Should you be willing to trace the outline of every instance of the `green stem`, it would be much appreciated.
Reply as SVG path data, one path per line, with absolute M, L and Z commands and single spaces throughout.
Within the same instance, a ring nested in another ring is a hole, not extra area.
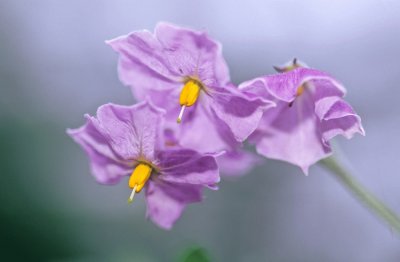
M 400 219 L 396 213 L 394 212 L 381 201 L 360 184 L 351 175 L 347 170 L 338 163 L 336 159 L 332 157 L 325 158 L 319 162 L 326 168 L 331 171 L 332 174 L 349 190 L 364 204 L 376 215 L 382 219 L 386 222 L 396 231 L 400 234 Z

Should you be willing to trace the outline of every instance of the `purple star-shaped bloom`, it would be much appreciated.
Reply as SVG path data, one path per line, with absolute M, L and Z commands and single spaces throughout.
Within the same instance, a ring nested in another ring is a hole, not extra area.
M 142 100 L 149 96 L 154 104 L 166 110 L 166 117 L 169 129 L 173 130 L 179 141 L 180 145 L 189 148 L 195 149 L 201 152 L 215 152 L 224 150 L 233 154 L 237 153 L 235 157 L 239 154 L 251 156 L 240 150 L 240 142 L 244 141 L 257 127 L 264 111 L 273 105 L 270 101 L 254 96 L 249 97 L 231 84 L 227 65 L 223 58 L 220 44 L 212 39 L 204 32 L 179 27 L 166 23 L 160 23 L 156 26 L 154 34 L 148 31 L 139 31 L 108 41 L 109 45 L 119 53 L 119 77 L 124 84 L 130 86 L 136 100 Z M 228 154 L 222 158 L 230 158 Z M 176 124 L 177 117 L 180 125 Z
M 108 104 L 101 106 L 97 112 L 97 117 L 86 115 L 86 124 L 78 129 L 68 130 L 68 134 L 85 150 L 90 159 L 91 171 L 98 182 L 105 184 L 115 184 L 123 177 L 130 175 L 129 186 L 132 190 L 130 201 L 134 194 L 140 192 L 144 187 L 147 206 L 147 215 L 155 223 L 164 229 L 170 229 L 181 214 L 185 206 L 190 203 L 201 201 L 202 197 L 202 188 L 207 187 L 214 188 L 219 181 L 219 173 L 216 161 L 212 154 L 202 154 L 190 149 L 175 148 L 165 149 L 162 127 L 165 112 L 146 101 L 131 107 Z
M 295 59 L 294 63 L 283 68 L 276 68 L 282 73 L 253 79 L 242 84 L 238 87 L 250 95 L 259 96 L 275 102 L 277 106 L 265 112 L 258 128 L 251 136 L 249 140 L 256 145 L 257 152 L 269 158 L 283 160 L 299 166 L 307 174 L 310 165 L 331 154 L 330 139 L 339 134 L 349 139 L 356 133 L 364 134 L 360 118 L 354 111 L 351 106 L 342 99 L 346 91 L 344 87 L 336 80 L 326 73 L 314 69 L 304 68 Z

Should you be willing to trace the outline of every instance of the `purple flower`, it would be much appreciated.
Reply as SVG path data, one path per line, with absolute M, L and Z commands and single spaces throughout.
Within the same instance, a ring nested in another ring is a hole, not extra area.
M 354 111 L 351 106 L 342 99 L 346 91 L 344 87 L 328 74 L 314 69 L 304 68 L 294 60 L 293 64 L 278 69 L 283 73 L 258 78 L 248 81 L 240 85 L 239 88 L 250 95 L 259 96 L 274 101 L 278 106 L 265 112 L 258 128 L 251 136 L 249 140 L 256 145 L 257 152 L 272 159 L 283 160 L 299 166 L 307 175 L 309 166 L 330 155 L 331 151 L 329 140 L 339 134 L 349 139 L 356 133 L 364 134 L 360 118 Z
M 155 223 L 164 229 L 170 229 L 181 214 L 185 206 L 190 203 L 201 201 L 203 187 L 209 187 L 213 188 L 219 181 L 218 167 L 215 158 L 210 154 L 201 154 L 193 150 L 180 148 L 164 149 L 164 137 L 162 130 L 164 111 L 155 107 L 147 102 L 128 107 L 109 104 L 101 106 L 97 112 L 97 118 L 86 114 L 86 124 L 80 128 L 68 131 L 69 135 L 85 150 L 90 159 L 91 171 L 98 182 L 105 184 L 115 184 L 123 177 L 130 175 L 128 185 L 133 190 L 128 200 L 132 201 L 134 194 L 140 192 L 144 187 L 147 206 L 147 216 Z
M 270 102 L 255 96 L 250 97 L 246 95 L 230 83 L 229 72 L 225 61 L 222 56 L 221 45 L 210 38 L 206 33 L 178 27 L 167 23 L 160 23 L 156 26 L 154 34 L 148 31 L 140 31 L 108 41 L 112 48 L 119 53 L 119 75 L 122 82 L 131 87 L 136 100 L 142 100 L 149 96 L 154 104 L 166 110 L 166 118 L 170 128 L 178 136 L 180 145 L 197 150 L 201 152 L 232 151 L 238 150 L 240 142 L 246 139 L 256 128 L 265 109 L 273 105 Z M 178 123 L 183 123 L 179 126 L 174 122 L 178 116 Z

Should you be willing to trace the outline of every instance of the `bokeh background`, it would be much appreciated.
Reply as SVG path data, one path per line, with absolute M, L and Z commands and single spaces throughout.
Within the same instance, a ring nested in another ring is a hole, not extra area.
M 367 211 L 329 174 L 316 165 L 307 178 L 296 168 L 281 162 L 268 160 L 249 175 L 233 180 L 223 180 L 218 192 L 207 192 L 205 202 L 189 206 L 172 231 L 163 231 L 145 219 L 145 205 L 141 195 L 132 207 L 125 204 L 129 190 L 124 182 L 115 186 L 96 185 L 90 174 L 86 155 L 65 133 L 66 127 L 77 127 L 84 123 L 83 113 L 94 113 L 102 103 L 133 104 L 131 93 L 117 80 L 117 56 L 103 41 L 136 30 L 153 28 L 158 21 L 167 21 L 199 29 L 205 29 L 223 44 L 225 57 L 230 67 L 232 79 L 236 83 L 261 75 L 273 72 L 272 67 L 298 57 L 313 67 L 328 71 L 342 81 L 348 89 L 347 99 L 362 117 L 367 137 L 356 136 L 353 140 L 335 139 L 355 176 L 375 194 L 400 214 L 400 163 L 399 158 L 400 138 L 400 2 L 395 0 L 323 1 L 277 1 L 249 0 L 245 1 L 211 0 L 192 1 L 78 0 L 40 0 L 34 1 L 0 0 L 0 258 L 9 258 L 3 261 L 114 261 L 174 261 L 186 248 L 197 245 L 206 249 L 215 261 L 400 261 L 400 239 L 387 226 Z

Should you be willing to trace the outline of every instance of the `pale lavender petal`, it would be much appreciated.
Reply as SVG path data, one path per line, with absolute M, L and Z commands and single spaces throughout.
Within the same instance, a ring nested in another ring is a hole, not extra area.
M 200 152 L 218 152 L 238 143 L 234 139 L 225 123 L 218 119 L 209 109 L 206 99 L 203 99 L 193 106 L 187 109 L 187 114 L 180 125 L 175 125 L 177 138 L 181 146 L 185 148 L 193 149 Z
M 340 83 L 326 73 L 313 69 L 301 67 L 288 72 L 258 78 L 245 82 L 238 87 L 247 95 L 259 96 L 276 102 L 277 107 L 265 112 L 256 131 L 251 136 L 251 141 L 256 144 L 257 151 L 266 157 L 283 160 L 299 166 L 307 173 L 309 166 L 331 154 L 329 140 L 340 133 L 349 139 L 355 133 L 364 133 L 359 117 L 346 102 L 342 100 L 346 90 Z M 301 85 L 303 92 L 299 95 L 298 90 Z
M 172 89 L 161 90 L 151 89 L 136 88 L 132 90 L 135 98 L 139 101 L 147 100 L 151 101 L 154 105 L 163 109 L 166 111 L 166 117 L 172 114 L 174 119 L 171 118 L 175 124 L 180 111 L 179 96 L 181 90 L 176 88 Z
M 197 103 L 190 107 L 186 108 L 182 123 L 178 124 L 176 122 L 177 117 L 181 108 L 177 103 L 173 106 L 168 106 L 165 124 L 165 128 L 168 132 L 167 142 L 167 146 L 173 145 L 206 153 L 209 152 L 218 152 L 236 147 L 239 143 L 235 140 L 228 127 L 225 123 L 215 116 L 215 113 L 211 112 L 209 104 L 210 100 L 207 94 L 201 94 Z M 155 94 L 156 103 L 162 103 L 163 92 L 159 92 Z M 168 97 L 167 93 L 164 98 Z
M 344 87 L 327 73 L 318 70 L 306 68 L 298 68 L 291 71 L 258 78 L 242 83 L 239 88 L 247 92 L 252 92 L 252 88 L 257 93 L 263 92 L 260 88 L 264 87 L 266 95 L 270 95 L 281 101 L 292 102 L 296 97 L 297 89 L 302 85 L 306 83 L 315 87 L 317 93 L 315 97 L 324 96 L 338 96 L 342 97 L 346 91 Z
M 155 89 L 162 90 L 175 88 L 176 82 L 180 79 L 180 75 L 176 72 L 172 71 L 164 54 L 164 48 L 152 33 L 145 31 L 137 31 L 125 36 L 122 36 L 106 42 L 119 54 L 119 65 L 118 63 L 119 77 L 123 83 L 137 89 Z
M 93 119 L 93 122 L 105 137 L 107 137 L 112 148 L 122 159 L 136 159 L 142 157 L 149 161 L 154 160 L 154 151 L 158 144 L 163 142 L 161 132 L 160 126 L 162 122 L 162 118 L 164 111 L 153 106 L 148 102 L 147 101 L 131 106 L 124 106 L 109 104 L 104 105 L 99 108 L 97 112 L 97 119 Z
M 177 124 L 176 121 L 182 106 L 178 103 L 179 97 L 179 93 L 161 90 L 149 90 L 144 98 L 151 99 L 152 103 L 163 108 L 166 112 L 164 126 L 164 131 L 168 131 L 168 136 L 166 142 L 168 146 L 178 146 L 202 152 L 218 152 L 227 148 L 227 142 L 231 143 L 230 137 L 223 132 L 221 134 L 221 125 L 218 125 L 220 121 L 213 116 L 209 109 L 207 99 L 205 98 L 206 94 L 200 94 L 198 101 L 192 106 L 185 109 L 182 123 Z
M 214 87 L 210 93 L 212 97 L 211 106 L 217 117 L 226 124 L 236 140 L 242 142 L 256 129 L 264 112 L 275 105 L 274 103 L 258 97 L 251 97 L 246 95 L 236 88 L 230 86 L 225 88 L 218 88 Z
M 320 121 L 315 114 L 313 101 L 310 93 L 305 93 L 294 101 L 294 105 L 290 107 L 285 103 L 280 103 L 276 109 L 272 110 L 277 112 L 271 112 L 267 111 L 264 116 L 262 121 L 267 123 L 260 123 L 260 128 L 252 135 L 251 139 L 256 145 L 257 152 L 269 158 L 283 160 L 299 166 L 306 174 L 310 165 L 327 156 L 332 152 L 326 144 L 322 142 L 322 130 L 319 123 Z
M 267 101 L 279 102 L 282 101 L 278 99 L 274 96 L 269 93 L 267 88 L 266 87 L 266 83 L 265 78 L 267 77 L 260 77 L 241 83 L 238 87 L 238 89 L 242 91 L 244 93 L 249 97 L 256 98 L 261 98 L 266 100 Z
M 254 153 L 239 149 L 234 151 L 229 151 L 216 158 L 221 174 L 228 177 L 232 177 L 245 175 L 251 171 L 254 168 L 262 163 L 263 161 L 259 156 L 254 154 Z
M 190 203 L 202 201 L 202 194 L 201 196 L 202 186 L 180 184 L 176 184 L 160 181 L 149 181 L 146 190 L 147 216 L 156 224 L 162 228 L 167 229 L 171 229 L 175 222 L 181 216 L 183 209 Z
M 220 44 L 209 37 L 206 32 L 200 31 L 196 31 L 166 23 L 159 23 L 156 27 L 155 34 L 159 42 L 164 48 L 164 54 L 169 62 L 170 68 L 183 76 L 197 76 L 206 85 L 226 85 L 229 81 L 229 75 L 228 68 L 222 54 L 222 48 Z
M 195 151 L 187 149 L 174 149 L 170 150 L 165 150 L 157 153 L 158 165 L 160 169 L 160 175 L 157 177 L 161 180 L 181 184 L 206 185 L 213 185 L 219 182 L 219 170 L 214 156 L 209 154 L 201 154 Z
M 222 175 L 235 176 L 247 173 L 253 167 L 259 164 L 261 160 L 260 157 L 254 154 L 240 149 L 240 144 L 233 139 L 229 140 L 229 135 L 222 136 L 219 131 L 221 131 L 221 125 L 225 124 L 220 122 L 218 131 L 215 124 L 211 123 L 209 119 L 203 118 L 203 116 L 196 113 L 194 118 L 190 121 L 185 122 L 181 124 L 183 126 L 176 129 L 172 127 L 168 128 L 164 131 L 165 142 L 166 141 L 165 149 L 180 149 L 178 148 L 192 149 L 202 153 L 215 152 L 222 152 L 216 159 Z M 196 130 L 203 129 L 208 132 L 190 132 L 190 130 Z M 213 190 L 216 187 L 212 187 Z M 203 110 L 199 108 L 200 111 Z
M 122 176 L 128 175 L 132 170 L 133 163 L 130 163 L 121 158 L 114 152 L 109 144 L 109 139 L 100 132 L 93 123 L 93 119 L 89 116 L 86 116 L 87 120 L 85 125 L 77 129 L 70 129 L 66 132 L 82 147 L 89 157 L 90 162 L 91 172 L 99 183 L 108 184 L 112 184 L 118 182 Z
M 123 83 L 132 87 L 135 95 L 142 95 L 146 92 L 153 89 L 158 90 L 169 90 L 183 87 L 183 82 L 186 77 L 199 77 L 202 82 L 206 85 L 223 85 L 229 82 L 229 72 L 225 61 L 222 56 L 221 48 L 220 44 L 212 40 L 206 33 L 178 27 L 167 23 L 159 23 L 156 27 L 154 34 L 147 31 L 139 31 L 131 33 L 129 35 L 116 38 L 106 42 L 120 55 L 119 64 L 119 74 L 120 78 Z

